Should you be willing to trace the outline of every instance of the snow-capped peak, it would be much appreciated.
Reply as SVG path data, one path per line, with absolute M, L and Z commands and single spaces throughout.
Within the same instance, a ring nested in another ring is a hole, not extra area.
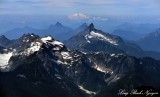
M 53 54 L 51 55 L 55 56 L 54 62 L 56 62 L 56 61 L 60 64 L 68 64 L 70 65 L 73 59 L 72 54 L 65 46 L 62 42 L 55 40 L 50 36 L 45 36 L 47 37 L 40 38 L 31 43 L 29 47 L 27 48 L 26 48 L 20 52 L 15 52 L 13 55 L 13 56 L 20 55 L 30 56 L 32 54 L 41 54 L 42 51 L 44 55 L 44 51 L 47 54 Z
M 51 36 L 47 36 L 43 38 L 41 38 L 41 41 L 44 43 L 50 43 L 55 46 L 57 45 L 58 46 L 63 47 L 65 45 L 63 43 L 53 39 Z
M 34 53 L 35 52 L 39 51 L 42 47 L 42 45 L 48 48 L 48 47 L 52 47 L 52 50 L 56 50 L 54 51 L 61 50 L 64 46 L 64 44 L 56 40 L 54 40 L 51 36 L 47 36 L 42 38 L 35 40 L 37 41 L 32 42 L 29 48 L 26 49 L 22 52 L 19 54 L 29 55 Z

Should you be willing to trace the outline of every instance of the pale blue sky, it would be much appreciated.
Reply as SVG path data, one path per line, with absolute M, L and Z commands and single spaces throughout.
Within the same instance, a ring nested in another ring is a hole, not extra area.
M 160 16 L 160 0 L 0 0 L 0 14 L 46 14 L 57 15 L 66 14 L 68 15 L 76 13 L 81 13 L 89 15 L 113 15 L 117 16 L 121 15 L 130 16 Z

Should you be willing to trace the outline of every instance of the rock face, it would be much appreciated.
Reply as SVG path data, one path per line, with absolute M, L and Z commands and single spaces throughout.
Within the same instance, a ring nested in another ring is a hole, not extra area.
M 28 44 L 22 48 L 15 48 L 11 57 L 6 65 L 6 68 L 0 68 L 1 72 L 0 73 L 0 85 L 1 89 L 0 96 L 9 97 L 89 97 L 93 96 L 100 97 L 112 97 L 118 95 L 112 92 L 118 92 L 118 89 L 125 88 L 129 90 L 136 88 L 140 86 L 151 86 L 155 88 L 160 88 L 160 79 L 159 77 L 160 73 L 159 68 L 160 70 L 160 61 L 157 61 L 151 58 L 144 58 L 140 59 L 123 54 L 109 54 L 102 52 L 97 52 L 85 53 L 81 51 L 68 49 L 62 42 L 56 40 L 49 36 L 47 36 L 42 38 L 38 38 L 38 37 L 31 42 L 27 42 Z M 119 45 L 119 40 L 115 43 Z M 20 38 L 22 41 L 25 38 Z M 31 35 L 28 36 L 31 37 Z

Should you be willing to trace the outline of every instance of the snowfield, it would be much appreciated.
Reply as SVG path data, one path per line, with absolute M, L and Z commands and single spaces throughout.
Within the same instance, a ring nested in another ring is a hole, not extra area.
M 99 40 L 106 41 L 114 45 L 118 45 L 116 41 L 110 38 L 105 36 L 102 34 L 97 32 L 91 31 L 89 35 L 88 33 L 85 37 L 88 43 L 90 43 L 89 39 L 94 38 L 98 38 Z
M 7 54 L 0 54 L 0 68 L 5 69 L 7 66 L 9 60 L 12 55 L 12 52 L 11 52 Z

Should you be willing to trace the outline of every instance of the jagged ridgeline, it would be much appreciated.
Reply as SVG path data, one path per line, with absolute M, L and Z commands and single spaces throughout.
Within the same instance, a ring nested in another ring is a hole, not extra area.
M 41 38 L 34 34 L 26 34 L 21 37 L 10 44 L 6 47 L 0 47 L 0 60 L 4 60 L 0 62 L 0 88 L 0 97 L 117 97 L 119 89 L 125 89 L 129 91 L 133 89 L 146 86 L 150 86 L 151 88 L 160 89 L 160 77 L 159 79 L 160 71 L 160 61 L 155 60 L 151 58 L 138 58 L 130 56 L 126 54 L 120 53 L 114 53 L 96 52 L 92 52 L 77 50 L 72 50 L 68 48 L 61 42 L 56 40 L 50 36 L 48 36 Z M 90 30 L 86 37 L 88 42 L 86 43 L 93 43 L 92 38 L 95 38 L 97 34 L 99 35 L 98 39 L 103 40 L 102 36 L 97 33 L 98 30 L 94 31 Z M 104 40 L 115 45 L 119 45 L 122 40 L 117 37 L 113 37 L 112 39 L 119 39 L 113 43 L 110 38 L 110 40 Z M 94 25 L 91 25 L 92 30 Z
M 70 38 L 66 41 L 65 42 L 66 46 L 70 48 L 71 49 L 76 49 L 87 52 L 102 52 L 112 54 L 120 54 L 118 53 L 126 54 L 132 56 L 139 57 L 137 58 L 147 57 L 151 57 L 156 59 L 160 59 L 160 54 L 159 52 L 149 51 L 145 51 L 138 46 L 138 45 L 131 43 L 125 42 L 121 37 L 104 32 L 95 28 L 93 23 L 90 24 L 90 25 L 83 30 L 82 30 L 76 35 Z

